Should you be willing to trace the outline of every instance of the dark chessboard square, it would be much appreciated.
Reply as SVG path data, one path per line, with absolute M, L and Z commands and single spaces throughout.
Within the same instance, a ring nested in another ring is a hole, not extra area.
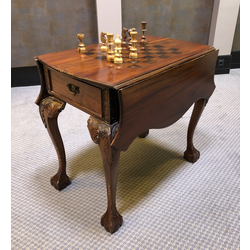
M 152 47 L 157 48 L 161 48 L 165 46 L 160 45 L 153 45 Z
M 146 60 L 142 62 L 152 64 L 157 62 L 155 61 L 154 61 L 150 59 L 148 60 Z
M 140 51 L 151 51 L 153 49 L 149 48 L 147 48 L 142 50 Z
M 146 54 L 151 54 L 153 52 L 148 50 L 142 53 Z
M 177 48 L 171 48 L 168 50 L 175 50 L 173 51 L 178 50 L 180 49 Z
M 171 56 L 164 55 L 162 55 L 157 58 L 166 59 L 170 57 Z
M 93 55 L 95 53 L 88 51 L 84 54 L 87 55 Z
M 146 59 L 150 59 L 154 57 L 153 56 L 147 55 L 146 55 L 140 58 Z
M 176 51 L 172 51 L 174 52 L 171 52 L 171 54 L 181 54 L 181 52 Z
M 142 66 L 135 64 L 131 64 L 133 65 L 127 66 L 127 67 L 132 69 L 141 68 Z
M 103 60 L 106 60 L 106 57 L 101 55 L 102 56 L 98 56 L 94 58 L 96 59 Z
M 165 55 L 168 53 L 164 51 L 160 51 L 155 53 L 156 54 L 163 55 L 161 54 Z

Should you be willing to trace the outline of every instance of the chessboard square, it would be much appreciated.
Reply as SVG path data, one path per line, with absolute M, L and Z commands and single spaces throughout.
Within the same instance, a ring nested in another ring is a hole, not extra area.
M 151 47 L 160 48 L 165 47 L 161 45 L 154 45 Z
M 158 54 L 162 55 L 163 54 L 164 55 L 168 53 L 164 51 L 158 51 L 160 52 L 157 52 L 154 54 Z
M 100 53 L 96 53 L 96 56 L 99 57 L 105 56 L 107 54 Z
M 175 50 L 173 51 L 178 50 L 180 49 L 177 48 L 171 48 L 168 50 Z
M 95 57 L 95 59 L 104 60 L 106 60 L 105 56 L 99 56 Z
M 172 51 L 174 52 L 171 52 L 171 54 L 181 54 L 181 52 L 176 51 Z
M 157 58 L 166 59 L 170 57 L 166 55 L 162 55 Z
M 93 55 L 95 53 L 88 51 L 84 54 L 87 55 Z
M 145 55 L 145 56 L 140 57 L 144 59 L 150 59 L 155 57 L 149 55 Z
M 142 62 L 147 63 L 151 64 L 156 63 L 156 61 L 150 60 L 146 60 Z
M 125 56 L 129 54 L 131 52 L 127 51 L 122 51 L 122 56 Z
M 134 69 L 139 68 L 143 67 L 142 66 L 135 64 L 133 65 L 128 66 L 128 68 Z
M 142 51 L 151 51 L 153 49 L 151 48 L 146 48 L 144 49 L 140 50 Z

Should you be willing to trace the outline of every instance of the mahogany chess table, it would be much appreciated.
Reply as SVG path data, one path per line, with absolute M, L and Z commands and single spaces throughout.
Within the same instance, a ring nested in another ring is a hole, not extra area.
M 166 38 L 147 36 L 147 43 L 144 47 L 138 43 L 136 45 L 138 56 L 137 60 L 129 59 L 127 49 L 122 49 L 123 64 L 117 64 L 108 62 L 100 51 L 101 44 L 86 46 L 86 54 L 81 54 L 75 49 L 43 55 L 35 57 L 39 70 L 41 82 L 41 90 L 35 103 L 39 106 L 40 115 L 53 143 L 57 153 L 59 162 L 58 172 L 51 179 L 51 183 L 56 189 L 61 190 L 71 183 L 66 173 L 66 160 L 64 147 L 57 123 L 58 114 L 64 109 L 66 102 L 89 114 L 88 127 L 92 140 L 99 145 L 102 156 L 107 188 L 107 210 L 101 219 L 101 223 L 110 234 L 116 232 L 122 224 L 123 220 L 116 207 L 116 192 L 119 158 L 121 151 L 126 151 L 130 145 L 137 136 L 146 137 L 150 128 L 163 128 L 172 124 L 182 117 L 185 112 L 195 103 L 188 129 L 187 138 L 187 147 L 183 157 L 190 162 L 196 162 L 199 158 L 200 154 L 193 144 L 193 133 L 204 108 L 215 88 L 214 81 L 215 65 L 218 53 L 213 47 L 190 42 Z

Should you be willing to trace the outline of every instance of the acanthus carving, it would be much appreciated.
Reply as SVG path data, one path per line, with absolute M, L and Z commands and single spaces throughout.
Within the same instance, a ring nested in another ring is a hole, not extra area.
M 99 144 L 100 147 L 109 163 L 109 165 L 113 163 L 116 157 L 117 151 L 116 149 L 111 147 L 110 144 L 112 140 L 113 128 L 117 131 L 116 127 L 117 127 L 117 129 L 119 124 L 117 124 L 113 127 L 110 126 L 106 123 L 102 121 L 96 119 L 90 116 L 87 122 L 90 135 L 94 143 Z M 112 130 L 112 135 L 111 133 Z
M 101 121 L 99 121 L 90 116 L 87 122 L 89 124 L 87 125 L 92 139 L 94 143 L 99 144 L 100 142 L 100 138 L 103 137 L 108 137 L 110 134 L 110 130 L 109 126 L 105 123 Z
M 65 107 L 66 103 L 54 97 L 50 96 L 41 101 L 41 103 L 39 107 L 39 111 L 40 111 L 41 118 L 46 128 L 47 128 L 47 125 L 45 117 L 45 111 L 47 116 L 49 118 L 55 117 L 54 116 L 59 114 Z

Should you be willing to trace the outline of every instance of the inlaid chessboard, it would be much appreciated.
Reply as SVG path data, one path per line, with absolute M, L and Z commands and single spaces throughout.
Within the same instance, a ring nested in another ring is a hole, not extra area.
M 105 54 L 101 52 L 100 48 L 102 44 L 97 44 L 86 46 L 86 52 L 83 54 L 79 54 L 77 49 L 73 49 L 61 52 L 57 52 L 45 55 L 39 56 L 39 60 L 40 60 L 49 65 L 56 70 L 83 80 L 92 84 L 100 84 L 112 87 L 117 89 L 132 80 L 136 80 L 142 76 L 149 74 L 155 70 L 159 71 L 167 69 L 177 64 L 191 60 L 198 55 L 208 53 L 214 49 L 210 46 L 168 38 L 157 37 L 151 36 L 147 36 L 147 42 L 145 46 L 140 45 L 140 36 L 138 36 L 136 45 L 138 57 L 137 59 L 130 59 L 129 56 L 130 50 L 125 47 L 122 52 L 123 63 L 117 64 L 107 61 Z M 115 44 L 111 47 L 114 51 Z

